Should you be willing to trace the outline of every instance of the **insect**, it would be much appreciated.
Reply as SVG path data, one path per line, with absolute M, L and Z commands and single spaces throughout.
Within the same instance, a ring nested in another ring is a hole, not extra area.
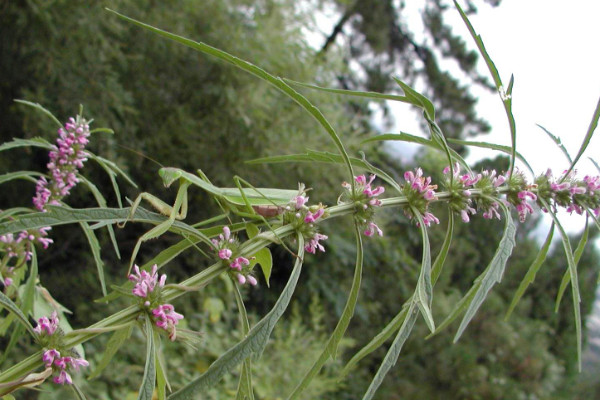
M 139 238 L 132 253 L 129 269 L 131 268 L 142 243 L 151 239 L 159 237 L 170 229 L 176 220 L 186 219 L 188 208 L 188 188 L 192 185 L 198 186 L 212 195 L 224 211 L 226 217 L 229 212 L 242 217 L 260 221 L 270 227 L 266 219 L 280 214 L 293 197 L 297 196 L 299 191 L 295 190 L 264 188 L 255 188 L 241 178 L 234 176 L 235 188 L 221 188 L 213 185 L 200 169 L 197 176 L 177 168 L 164 167 L 159 169 L 159 173 L 165 187 L 170 187 L 174 182 L 179 181 L 179 188 L 173 205 L 171 206 L 152 194 L 146 192 L 139 194 L 132 204 L 128 217 L 119 227 L 123 227 L 128 220 L 132 219 L 142 200 L 146 201 L 159 212 L 169 218 L 147 232 Z M 205 242 L 210 245 L 210 240 L 205 238 Z M 243 184 L 250 187 L 242 187 Z

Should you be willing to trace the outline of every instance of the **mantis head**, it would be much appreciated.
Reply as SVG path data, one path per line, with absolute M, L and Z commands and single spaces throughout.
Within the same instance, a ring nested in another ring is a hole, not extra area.
M 166 167 L 159 169 L 158 173 L 161 178 L 162 178 L 164 186 L 168 187 L 182 176 L 182 171 L 176 168 Z

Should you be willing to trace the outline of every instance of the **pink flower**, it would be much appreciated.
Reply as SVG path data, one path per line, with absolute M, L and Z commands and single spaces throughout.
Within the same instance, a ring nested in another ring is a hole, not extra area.
M 148 297 L 149 293 L 154 291 L 157 286 L 161 288 L 165 285 L 166 280 L 167 276 L 164 274 L 159 278 L 157 272 L 158 267 L 155 263 L 150 274 L 144 270 L 140 270 L 138 266 L 134 265 L 135 274 L 129 275 L 129 280 L 135 283 L 132 293 L 136 296 L 143 298 Z
M 302 195 L 299 195 L 292 199 L 292 200 L 295 204 L 296 211 L 302 208 L 308 201 L 309 198 Z
M 236 269 L 239 271 L 241 271 L 243 267 L 243 265 L 248 265 L 250 264 L 249 260 L 244 257 L 237 257 L 230 265 L 231 268 Z
M 315 234 L 309 241 L 305 246 L 305 250 L 310 253 L 315 254 L 315 253 L 317 249 L 323 252 L 325 252 L 325 248 L 319 242 L 320 240 L 324 240 L 328 239 L 328 236 L 322 234 L 316 233 Z
M 229 249 L 225 248 L 220 250 L 219 250 L 218 254 L 221 259 L 225 260 L 230 258 L 232 254 L 232 251 Z
M 59 375 L 53 378 L 53 381 L 58 384 L 69 384 L 69 385 L 73 383 L 72 380 L 71 376 L 63 369 L 59 374 Z
M 163 304 L 152 310 L 152 314 L 156 319 L 155 323 L 157 327 L 163 329 L 168 332 L 169 338 L 173 342 L 176 338 L 176 326 L 180 320 L 184 318 L 184 316 L 174 311 L 174 307 L 170 304 Z
M 60 204 L 59 200 L 63 197 L 69 194 L 71 188 L 76 185 L 79 181 L 76 174 L 78 170 L 83 167 L 83 163 L 88 160 L 84 149 L 88 142 L 88 138 L 90 134 L 89 126 L 84 119 L 77 117 L 77 120 L 70 118 L 63 128 L 58 129 L 59 137 L 49 153 L 50 160 L 47 167 L 51 176 L 50 182 L 44 176 L 38 180 L 36 186 L 36 194 L 33 200 L 35 207 L 41 211 L 45 211 L 46 204 Z
M 305 216 L 304 221 L 306 223 L 313 223 L 317 221 L 324 213 L 324 209 L 320 208 L 313 214 L 311 211 L 308 211 L 307 215 Z
M 57 312 L 55 310 L 51 315 L 50 320 L 46 317 L 42 317 L 38 319 L 38 323 L 34 331 L 39 334 L 45 331 L 49 335 L 53 335 L 57 329 L 59 321 L 57 316 Z
M 55 349 L 49 349 L 43 353 L 42 360 L 43 360 L 46 367 L 50 367 L 53 363 L 55 359 L 60 357 L 60 353 Z
M 371 222 L 369 222 L 367 228 L 364 232 L 365 235 L 369 237 L 373 236 L 376 234 L 379 236 L 383 236 L 383 232 L 382 231 L 375 223 Z

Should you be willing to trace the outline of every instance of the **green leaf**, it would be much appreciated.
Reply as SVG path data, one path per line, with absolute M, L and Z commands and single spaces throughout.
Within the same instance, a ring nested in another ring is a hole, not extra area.
M 461 145 L 470 146 L 490 149 L 503 152 L 512 156 L 513 152 L 513 147 L 501 145 L 485 142 L 469 141 L 457 139 L 449 138 L 448 141 L 449 143 Z M 527 161 L 519 152 L 515 152 L 516 156 L 528 169 L 532 175 L 535 175 L 533 169 Z
M 147 343 L 146 362 L 143 376 L 137 399 L 140 400 L 152 400 L 155 385 L 156 373 L 156 368 L 155 363 L 156 353 L 154 341 L 153 328 L 152 322 L 149 316 L 146 313 L 144 326 L 145 328 L 145 334 Z
M 577 266 L 582 255 L 586 245 L 588 241 L 589 233 L 589 227 L 586 219 L 586 226 L 582 236 L 574 253 L 574 260 L 575 266 Z M 568 269 L 563 276 L 559 289 L 557 296 L 555 308 L 555 312 L 558 312 L 559 306 L 565 291 L 570 281 L 570 272 Z
M 20 216 L 18 220 L 0 223 L 0 235 L 30 229 L 34 229 L 46 226 L 52 226 L 83 222 L 104 222 L 112 224 L 126 221 L 143 222 L 157 224 L 164 222 L 167 218 L 160 214 L 151 212 L 140 207 L 137 208 L 133 218 L 128 219 L 129 209 L 103 208 L 74 209 L 55 206 L 47 206 L 48 211 L 28 214 Z M 210 246 L 213 246 L 208 237 L 195 228 L 181 221 L 175 220 L 170 230 L 181 235 L 187 234 L 194 238 L 199 239 Z
M 589 159 L 594 165 L 599 172 L 600 172 L 600 166 L 594 159 L 590 158 Z
M 71 385 L 70 386 L 78 400 L 87 400 L 87 398 L 81 389 L 74 383 Z
M 5 295 L 0 291 L 0 305 L 7 309 L 11 313 L 17 317 L 18 319 L 34 338 L 38 337 L 37 336 L 27 318 L 23 313 L 12 300 Z
M 7 173 L 0 176 L 0 184 L 17 179 L 21 179 L 26 180 L 30 182 L 36 183 L 37 179 L 33 176 L 41 176 L 44 175 L 38 172 L 30 171 L 19 171 L 17 172 Z
M 454 226 L 454 214 L 451 212 L 449 212 L 448 225 L 446 235 L 439 254 L 433 264 L 431 272 L 431 277 L 432 285 L 435 285 L 440 275 L 448 253 L 452 239 Z
M 169 399 L 177 400 L 197 399 L 199 395 L 207 388 L 215 384 L 228 372 L 244 360 L 253 354 L 260 354 L 266 345 L 273 329 L 276 323 L 286 310 L 299 278 L 301 270 L 304 253 L 304 241 L 301 235 L 298 238 L 298 255 L 291 276 L 272 310 L 251 329 L 246 338 L 241 341 L 224 353 L 214 362 L 211 365 L 205 373 L 198 378 L 170 396 Z
M 400 329 L 406 318 L 410 304 L 412 304 L 412 296 L 398 314 L 390 321 L 386 327 L 373 338 L 370 342 L 354 355 L 346 365 L 340 374 L 342 377 L 348 375 L 358 362 L 381 346 L 396 332 Z
M 423 246 L 423 252 L 420 273 L 417 283 L 414 300 L 417 304 L 422 314 L 425 321 L 431 332 L 435 332 L 435 323 L 432 316 L 431 307 L 433 291 L 431 279 L 431 253 L 429 241 L 425 223 L 422 216 L 416 208 L 411 207 L 412 211 L 419 223 L 422 236 Z
M 570 163 L 572 163 L 572 159 L 570 155 L 562 142 L 560 138 L 554 135 L 544 127 L 539 124 L 535 124 L 540 128 L 550 137 L 563 153 L 569 162 Z
M 505 220 L 504 232 L 498 247 L 490 263 L 482 275 L 478 279 L 481 283 L 470 302 L 462 321 L 454 338 L 454 342 L 457 342 L 471 320 L 487 296 L 492 287 L 497 283 L 500 283 L 507 262 L 515 245 L 515 239 L 516 229 L 509 210 L 504 204 L 499 203 L 504 212 Z
M 377 141 L 402 141 L 410 143 L 414 143 L 430 147 L 437 150 L 445 152 L 445 148 L 437 142 L 433 140 L 417 136 L 402 132 L 398 133 L 381 134 L 365 139 L 360 143 L 365 143 Z M 460 163 L 465 169 L 470 170 L 468 163 L 455 151 L 450 148 L 447 149 L 451 155 L 452 159 Z
M 529 285 L 534 282 L 536 275 L 546 258 L 549 248 L 551 244 L 554 232 L 554 224 L 553 222 L 547 236 L 545 241 L 532 264 L 530 266 L 525 276 L 521 282 L 512 300 L 504 319 L 507 321 Z
M 591 139 L 598 124 L 598 121 L 600 117 L 600 99 L 599 99 L 585 137 L 576 156 L 570 166 L 568 170 L 564 175 L 564 177 L 568 176 L 569 172 L 571 172 L 575 166 L 578 161 L 585 151 Z
M 95 161 L 104 169 L 105 169 L 109 177 L 113 174 L 117 176 L 121 176 L 130 184 L 136 188 L 138 187 L 128 175 L 115 163 L 109 160 L 95 154 L 88 152 L 89 157 Z M 114 189 L 116 186 L 115 192 L 116 192 L 120 207 L 122 207 L 120 203 L 120 194 L 118 190 L 118 186 L 115 184 L 113 184 Z M 112 174 L 109 172 L 111 170 Z M 113 181 L 113 178 L 110 179 Z
M 406 96 L 392 95 L 373 92 L 356 91 L 340 89 L 326 88 L 315 85 L 300 82 L 285 78 L 282 79 L 289 84 L 311 89 L 337 94 L 361 97 L 373 99 L 378 100 L 390 100 L 413 104 Z
M 561 235 L 563 246 L 567 260 L 571 283 L 574 312 L 575 325 L 576 329 L 577 348 L 578 368 L 581 373 L 582 363 L 581 357 L 582 351 L 582 334 L 581 317 L 580 304 L 581 300 L 577 270 L 577 265 L 574 258 L 569 238 L 553 210 L 543 199 L 538 198 L 542 204 L 549 212 Z
M 320 111 L 307 99 L 282 80 L 270 74 L 264 70 L 246 61 L 240 59 L 223 51 L 203 43 L 194 41 L 156 28 L 118 13 L 112 10 L 106 9 L 121 18 L 154 33 L 201 52 L 215 57 L 232 64 L 237 67 L 269 83 L 288 96 L 301 106 L 305 110 L 324 128 L 334 143 L 341 155 L 347 168 L 351 179 L 354 174 L 348 155 L 340 139 L 334 129 Z
M 58 125 L 58 127 L 62 128 L 63 126 L 61 122 L 48 110 L 42 106 L 38 103 L 34 103 L 29 101 L 17 99 L 13 100 L 18 103 L 26 105 L 34 108 L 43 113 L 47 116 Z
M 254 400 L 254 395 L 252 387 L 251 370 L 251 358 L 246 358 L 242 364 L 242 369 L 238 386 L 238 390 L 236 396 L 236 400 L 244 400 L 247 398 L 250 400 Z M 240 320 L 242 329 L 243 339 L 248 335 L 250 328 L 249 322 L 245 306 L 238 285 L 234 282 L 233 284 L 234 290 L 233 290 L 240 316 Z
M 249 267 L 252 268 L 255 264 L 260 264 L 266 282 L 268 287 L 270 287 L 270 279 L 272 268 L 273 261 L 272 260 L 272 254 L 268 248 L 264 247 L 251 256 L 255 259 L 251 259 Z M 251 223 L 246 223 L 246 230 L 249 240 L 259 234 L 259 230 L 256 225 Z
M 408 85 L 401 81 L 400 79 L 393 77 L 394 81 L 401 87 L 404 92 L 407 99 L 410 103 L 419 107 L 423 109 L 425 113 L 429 120 L 434 121 L 435 119 L 435 109 L 432 102 L 427 98 L 413 89 Z
M 398 332 L 394 341 L 385 356 L 383 361 L 371 383 L 362 399 L 365 400 L 371 400 L 379 387 L 388 371 L 394 366 L 397 361 L 403 345 L 409 337 L 418 315 L 416 302 L 411 302 L 401 327 Z
M 294 162 L 310 162 L 333 163 L 335 164 L 344 162 L 340 155 L 327 152 L 308 150 L 307 154 L 299 154 L 276 156 L 267 157 L 246 161 L 249 164 L 268 164 Z M 356 158 L 349 158 L 352 165 L 370 172 L 376 175 L 392 186 L 396 190 L 401 193 L 401 188 L 393 178 L 383 171 L 373 166 L 365 160 L 363 160 Z
M 108 365 L 112 359 L 119 349 L 125 342 L 130 336 L 134 325 L 130 325 L 126 327 L 115 331 L 107 343 L 106 347 L 101 359 L 95 369 L 88 378 L 90 380 L 100 375 L 100 374 Z
M 156 380 L 158 400 L 166 400 L 166 389 L 171 390 L 167 375 L 166 364 L 162 353 L 160 349 L 161 347 L 161 336 L 157 330 L 153 330 L 154 336 L 155 346 L 157 350 L 155 359 L 156 373 Z
M 93 183 L 83 176 L 79 175 L 80 180 L 92 193 L 97 202 L 99 207 L 107 207 L 107 203 L 104 197 L 98 189 Z M 120 259 L 120 253 L 112 225 L 108 224 L 106 226 L 109 234 L 110 239 L 118 259 Z
M 484 59 L 496 86 L 499 91 L 503 86 L 498 70 L 486 50 L 480 35 L 476 33 L 468 18 L 456 0 L 454 0 L 454 3 L 477 46 L 480 53 Z M 512 174 L 514 168 L 514 164 L 516 156 L 516 125 L 512 111 L 512 98 L 503 99 L 503 103 L 510 127 L 512 148 L 511 161 L 509 172 Z M 512 75 L 510 81 L 506 94 L 509 95 L 512 93 L 512 88 L 515 80 Z
M 352 286 L 342 314 L 332 334 L 329 339 L 325 348 L 313 365 L 298 384 L 288 398 L 289 400 L 298 398 L 301 394 L 309 385 L 312 380 L 320 371 L 329 358 L 335 358 L 338 346 L 345 333 L 354 314 L 358 298 L 362 278 L 363 260 L 363 247 L 360 229 L 355 220 L 355 234 L 357 251 L 355 268 Z
M 96 133 L 103 133 L 114 134 L 114 132 L 112 129 L 108 128 L 97 128 L 90 130 L 90 132 L 91 134 Z
M 49 142 L 42 138 L 22 139 L 17 138 L 12 141 L 4 143 L 0 146 L 0 151 L 8 150 L 10 149 L 24 147 L 39 147 L 44 148 L 48 150 L 52 149 L 53 145 L 49 143 Z
M 101 285 L 102 295 L 106 297 L 107 293 L 105 280 L 104 273 L 104 263 L 102 260 L 100 252 L 101 251 L 99 243 L 94 233 L 86 222 L 80 222 L 80 225 L 87 239 L 90 246 L 97 269 L 98 277 Z

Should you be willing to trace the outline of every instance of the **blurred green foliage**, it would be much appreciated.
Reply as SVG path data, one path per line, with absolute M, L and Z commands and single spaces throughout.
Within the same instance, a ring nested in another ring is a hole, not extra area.
M 274 74 L 305 82 L 333 82 L 340 75 L 353 75 L 341 58 L 331 53 L 325 62 L 305 41 L 300 29 L 312 16 L 290 0 L 224 0 L 151 2 L 136 0 L 93 2 L 58 0 L 41 2 L 0 0 L 0 139 L 41 136 L 54 141 L 55 128 L 43 117 L 13 102 L 20 98 L 43 104 L 63 120 L 75 113 L 79 104 L 84 104 L 86 116 L 95 118 L 94 125 L 114 128 L 115 135 L 98 134 L 91 139 L 93 151 L 117 162 L 133 176 L 140 189 L 124 186 L 130 199 L 140 191 L 150 191 L 170 202 L 175 191 L 162 189 L 155 162 L 192 171 L 200 167 L 217 186 L 232 186 L 232 176 L 238 174 L 256 185 L 294 189 L 300 180 L 312 188 L 311 199 L 334 205 L 344 176 L 341 168 L 316 164 L 249 166 L 242 161 L 262 156 L 303 152 L 307 149 L 333 150 L 322 130 L 296 105 L 265 84 L 229 66 L 120 22 L 102 9 L 107 6 L 151 24 L 213 45 L 257 64 Z M 427 329 L 420 321 L 396 365 L 377 394 L 380 399 L 431 399 L 572 398 L 576 381 L 574 327 L 569 296 L 565 296 L 559 314 L 553 312 L 556 293 L 566 265 L 559 246 L 553 248 L 547 262 L 508 322 L 502 321 L 513 294 L 540 246 L 529 234 L 537 222 L 530 219 L 518 232 L 518 243 L 502 283 L 495 288 L 459 342 L 451 345 L 455 326 L 426 341 Z M 350 221 L 334 221 L 322 226 L 328 236 L 327 253 L 309 258 L 300 281 L 292 312 L 276 329 L 271 343 L 259 363 L 254 363 L 255 391 L 258 399 L 283 399 L 316 357 L 340 315 L 352 280 L 355 252 Z M 384 327 L 413 292 L 421 257 L 420 233 L 399 211 L 383 210 L 377 218 L 386 235 L 383 239 L 366 240 L 364 278 L 356 314 L 341 349 L 342 358 L 330 364 L 306 393 L 306 398 L 359 399 L 386 351 L 382 347 L 368 357 L 343 382 L 336 381 L 342 364 Z M 199 375 L 223 351 L 240 338 L 235 302 L 225 284 L 218 284 L 178 301 L 188 328 L 202 332 L 203 341 L 196 350 L 165 343 L 171 382 L 175 388 Z M 119 301 L 107 305 L 92 302 L 101 295 L 87 245 L 75 227 L 57 227 L 51 232 L 55 241 L 52 250 L 39 255 L 42 284 L 62 303 L 74 312 L 71 323 L 80 328 L 122 307 Z M 441 321 L 491 259 L 501 234 L 501 223 L 476 217 L 467 225 L 459 222 L 445 269 L 435 289 L 434 314 Z M 91 398 L 109 399 L 134 397 L 143 371 L 144 342 L 138 329 L 102 376 L 84 385 Z M 310 91 L 309 96 L 331 121 L 354 154 L 360 139 L 371 133 L 367 103 Z M 275 247 L 272 285 L 243 293 L 254 321 L 271 308 L 291 270 L 291 255 Z M 592 308 L 599 255 L 588 247 L 579 265 L 583 316 Z M 0 173 L 22 169 L 44 170 L 47 160 L 44 152 L 17 150 L 0 157 Z M 210 262 L 198 253 L 190 251 L 166 268 L 171 282 L 200 270 Z M 35 188 L 26 191 L 22 183 L 4 185 L 0 197 L 0 207 L 29 206 Z M 367 147 L 368 160 L 399 178 L 408 166 L 401 165 L 382 146 Z M 217 208 L 202 192 L 191 190 L 189 223 L 215 215 Z M 106 236 L 102 237 L 109 284 L 120 284 L 125 280 L 126 264 L 111 253 Z M 125 261 L 139 235 L 148 227 L 131 225 L 117 234 Z M 445 160 L 437 154 L 422 152 L 416 162 L 439 181 Z M 233 398 L 238 376 L 231 374 L 207 398 Z M 439 248 L 444 237 L 445 209 L 433 209 L 443 222 L 430 230 L 433 251 Z M 91 364 L 98 362 L 109 334 L 85 345 Z M 142 247 L 138 263 L 172 243 L 167 236 Z M 23 398 L 59 399 L 65 394 L 53 385 L 43 385 L 44 393 L 27 392 Z M 80 188 L 66 200 L 74 207 L 93 206 L 89 194 Z M 83 171 L 107 193 L 113 192 L 107 179 L 92 167 Z M 484 164 L 504 171 L 506 159 L 498 158 Z M 16 351 L 2 368 L 22 356 Z

